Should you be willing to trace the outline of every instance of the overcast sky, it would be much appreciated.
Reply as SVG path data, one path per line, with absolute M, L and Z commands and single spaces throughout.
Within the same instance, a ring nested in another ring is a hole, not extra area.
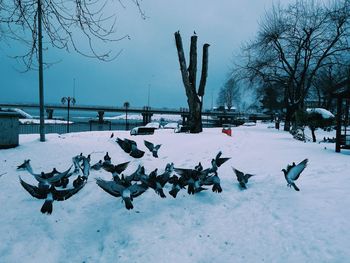
M 174 38 L 174 32 L 180 30 L 186 55 L 188 59 L 190 37 L 195 29 L 198 36 L 198 73 L 201 69 L 201 52 L 203 43 L 209 43 L 209 68 L 205 99 L 205 108 L 210 107 L 213 99 L 215 105 L 216 98 L 219 88 L 223 85 L 232 64 L 234 54 L 238 53 L 242 42 L 252 39 L 256 33 L 259 20 L 266 10 L 270 9 L 273 0 L 144 0 L 140 3 L 148 19 L 143 20 L 135 7 L 129 4 L 126 9 L 118 8 L 118 31 L 119 35 L 129 34 L 131 38 L 115 43 L 115 50 L 124 50 L 116 60 L 107 63 L 84 57 L 73 52 L 69 53 L 57 50 L 49 46 L 44 53 L 44 60 L 61 61 L 44 71 L 45 103 L 59 103 L 62 96 L 73 96 L 73 79 L 75 79 L 75 95 L 77 104 L 90 105 L 99 105 L 122 106 L 124 101 L 129 101 L 131 106 L 141 107 L 148 104 L 148 93 L 150 89 L 150 107 L 169 107 L 174 108 L 187 106 L 184 88 L 182 84 Z M 0 43 L 0 55 L 1 93 L 0 102 L 38 102 L 38 80 L 36 71 L 21 73 L 17 70 L 20 65 L 7 56 L 21 51 L 21 47 L 15 42 Z M 281 0 L 282 4 L 290 0 Z

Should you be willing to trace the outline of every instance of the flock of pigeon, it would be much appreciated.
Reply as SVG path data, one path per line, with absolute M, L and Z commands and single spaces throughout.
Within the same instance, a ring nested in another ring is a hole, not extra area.
M 144 166 L 139 165 L 137 169 L 131 174 L 127 176 L 123 174 L 130 162 L 126 162 L 115 165 L 111 162 L 111 158 L 107 152 L 102 160 L 91 166 L 90 167 L 91 155 L 85 157 L 82 153 L 72 158 L 73 165 L 63 172 L 58 172 L 55 167 L 51 172 L 34 173 L 29 160 L 26 160 L 16 168 L 28 171 L 38 182 L 37 186 L 29 184 L 19 177 L 22 186 L 32 196 L 39 199 L 46 199 L 41 208 L 42 213 L 52 214 L 53 208 L 53 202 L 66 200 L 77 193 L 83 188 L 87 181 L 91 170 L 98 170 L 103 169 L 112 174 L 112 179 L 108 181 L 97 177 L 96 182 L 98 186 L 111 195 L 118 198 L 121 197 L 127 210 L 133 209 L 133 199 L 141 195 L 150 188 L 154 190 L 161 198 L 165 198 L 164 188 L 167 183 L 171 185 L 170 195 L 175 198 L 181 189 L 187 189 L 187 193 L 192 195 L 208 189 L 204 186 L 212 186 L 212 192 L 222 193 L 222 189 L 218 172 L 218 168 L 231 158 L 221 157 L 222 153 L 220 151 L 211 161 L 211 167 L 204 169 L 200 161 L 193 169 L 181 168 L 176 168 L 173 163 L 167 163 L 164 173 L 158 174 L 158 168 L 146 175 Z M 289 187 L 293 187 L 297 192 L 300 189 L 294 184 L 307 165 L 308 160 L 306 159 L 296 165 L 294 162 L 282 170 Z M 145 152 L 137 148 L 136 142 L 128 139 L 123 139 L 117 138 L 116 141 L 121 148 L 125 152 L 134 158 L 142 158 Z M 238 181 L 240 189 L 246 189 L 249 178 L 253 176 L 252 174 L 246 174 L 232 167 Z M 158 151 L 161 145 L 156 145 L 145 140 L 144 143 L 155 158 L 158 158 Z M 66 190 L 71 176 L 76 176 L 72 183 L 72 187 Z

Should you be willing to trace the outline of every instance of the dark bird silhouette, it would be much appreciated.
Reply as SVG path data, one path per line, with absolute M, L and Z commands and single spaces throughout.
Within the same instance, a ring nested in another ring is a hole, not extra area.
M 111 162 L 111 158 L 108 153 L 107 151 L 104 157 L 104 162 L 110 163 Z
M 152 143 L 148 141 L 144 140 L 144 143 L 146 147 L 147 147 L 150 152 L 152 152 L 153 157 L 158 158 L 158 151 L 161 146 L 162 145 L 155 145 Z
M 288 165 L 286 169 L 282 169 L 283 172 L 286 180 L 288 184 L 286 185 L 289 187 L 293 186 L 293 187 L 296 191 L 300 191 L 300 189 L 295 185 L 294 181 L 296 181 L 299 177 L 300 175 L 307 165 L 308 161 L 308 159 L 305 159 L 302 161 L 297 165 L 296 166 L 294 162 L 292 165 Z
M 117 138 L 116 142 L 117 142 L 119 146 L 123 149 L 123 151 L 129 154 L 131 151 L 132 145 L 136 145 L 136 142 L 132 140 L 126 139 L 123 140 L 119 138 Z
M 20 165 L 17 166 L 17 170 L 26 169 L 27 169 L 28 166 L 30 166 L 30 159 L 26 159 L 28 160 L 24 160 L 24 162 Z
M 201 185 L 207 185 L 205 186 L 213 185 L 212 190 L 214 192 L 220 193 L 222 192 L 222 188 L 220 184 L 220 179 L 216 172 L 213 175 L 209 176 L 204 179 L 201 180 Z
M 113 138 L 114 137 L 114 133 L 113 132 L 110 136 L 110 138 Z
M 194 31 L 194 35 L 196 35 L 196 31 Z
M 157 176 L 157 180 L 161 185 L 163 188 L 165 185 L 168 181 L 172 172 L 174 171 L 174 164 L 172 163 L 168 163 L 165 168 L 165 169 L 164 173 L 161 174 Z
M 141 150 L 138 149 L 136 144 L 132 144 L 131 147 L 131 151 L 129 155 L 133 157 L 139 159 L 137 158 L 141 158 L 143 157 L 145 152 Z
M 99 160 L 98 162 L 91 166 L 91 169 L 94 170 L 100 170 L 101 169 L 103 164 L 102 160 Z
M 185 182 L 180 182 L 182 181 L 178 179 L 180 178 L 175 175 L 174 175 L 170 177 L 168 181 L 171 185 L 172 183 L 172 188 L 169 192 L 169 194 L 175 198 L 177 198 L 176 197 L 178 193 L 181 189 L 184 189 Z
M 113 178 L 115 181 L 119 181 L 120 179 L 120 177 L 119 177 L 124 170 L 128 167 L 129 162 L 130 161 L 126 162 L 116 165 L 105 163 L 103 163 L 103 166 L 102 166 L 105 171 L 112 173 Z
M 84 185 L 84 184 L 79 187 L 80 188 L 76 188 L 61 190 L 57 190 L 52 184 L 49 189 L 45 189 L 31 185 L 27 183 L 20 178 L 20 182 L 24 189 L 32 196 L 38 199 L 45 199 L 45 201 L 40 210 L 43 213 L 51 214 L 53 210 L 53 202 L 56 201 L 63 201 L 68 199 L 79 191 L 81 190 Z
M 246 184 L 247 184 L 250 177 L 255 176 L 251 174 L 245 174 L 242 172 L 238 170 L 233 167 L 232 168 L 233 170 L 236 175 L 237 179 L 237 181 L 238 181 L 241 188 L 243 189 L 247 189 Z
M 201 175 L 201 172 L 194 169 L 174 168 L 175 172 L 180 175 L 179 181 L 180 180 L 182 185 L 184 186 L 188 185 L 187 190 L 188 194 L 194 194 L 208 189 L 202 187 L 201 178 L 200 180 Z
M 100 187 L 105 191 L 115 197 L 121 197 L 125 204 L 126 209 L 131 210 L 129 209 L 133 209 L 133 203 L 132 205 L 133 198 L 135 198 L 139 196 L 147 190 L 147 186 L 143 184 L 129 184 L 125 185 L 119 184 L 114 181 L 106 181 L 100 178 L 99 177 L 96 181 L 97 185 Z
M 146 177 L 141 178 L 141 182 L 142 182 L 152 189 L 162 198 L 166 198 L 165 194 L 164 194 L 162 182 L 158 176 L 157 178 L 157 173 L 158 169 L 155 169 Z

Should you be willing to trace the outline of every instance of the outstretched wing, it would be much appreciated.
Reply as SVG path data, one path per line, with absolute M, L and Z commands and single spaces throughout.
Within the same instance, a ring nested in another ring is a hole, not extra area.
M 287 175 L 290 180 L 294 180 L 293 181 L 298 179 L 300 175 L 307 165 L 308 161 L 308 159 L 305 159 L 297 165 L 290 168 L 290 169 Z
M 126 162 L 119 164 L 114 167 L 115 172 L 117 172 L 119 174 L 123 172 L 127 167 L 130 162 L 129 160 L 128 162 Z
M 216 161 L 216 165 L 219 167 L 224 163 L 230 159 L 232 158 L 217 158 Z
M 233 167 L 232 168 L 236 175 L 238 181 L 242 181 L 244 178 L 244 173 L 238 170 Z
M 119 197 L 122 195 L 122 191 L 126 188 L 121 185 L 120 185 L 113 181 L 106 181 L 100 178 L 97 178 L 96 181 L 97 185 L 103 189 L 105 191 L 113 196 L 118 197 Z
M 19 177 L 20 181 L 21 184 L 26 191 L 32 196 L 39 199 L 45 199 L 47 195 L 47 190 L 40 189 L 37 187 L 29 184 L 22 180 L 21 177 Z
M 137 197 L 146 191 L 149 188 L 144 184 L 134 184 L 128 188 L 130 190 L 131 196 L 135 198 L 136 197 Z
M 84 183 L 79 186 L 80 187 L 75 188 L 62 190 L 58 190 L 53 187 L 52 193 L 54 200 L 59 201 L 63 201 L 68 199 L 73 196 L 73 195 L 77 193 L 84 187 L 85 183 Z
M 145 146 L 149 149 L 148 150 L 152 152 L 154 148 L 154 144 L 148 141 L 144 140 L 144 142 Z

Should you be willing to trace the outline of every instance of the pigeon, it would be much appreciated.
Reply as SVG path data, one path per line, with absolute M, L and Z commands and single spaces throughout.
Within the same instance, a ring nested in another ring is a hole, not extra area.
M 157 170 L 159 169 L 156 169 L 150 173 L 148 177 L 145 177 L 141 178 L 141 182 L 142 182 L 152 189 L 162 198 L 166 198 L 166 197 L 163 190 L 163 186 L 165 186 L 161 183 L 163 183 L 157 175 Z
M 17 166 L 17 170 L 26 169 L 27 169 L 28 166 L 30 166 L 30 159 L 26 159 L 28 160 L 24 160 L 24 162 L 20 165 Z
M 175 168 L 174 167 L 174 171 L 180 175 L 179 181 L 180 180 L 183 186 L 189 185 L 188 186 L 187 190 L 188 194 L 194 194 L 207 189 L 202 187 L 200 178 L 201 172 L 198 171 L 193 169 Z
M 66 188 L 69 182 L 69 177 L 74 173 L 72 172 L 69 173 L 58 181 L 52 184 L 56 187 L 61 187 Z M 59 174 L 61 173 L 57 171 L 56 168 L 52 168 L 54 169 L 52 170 L 51 174 L 56 175 L 54 174 Z
M 130 175 L 128 176 L 126 176 L 126 180 L 131 181 L 129 182 L 134 181 L 141 181 L 143 177 L 144 178 L 148 176 L 145 174 L 145 170 L 144 166 L 139 165 L 136 171 Z
M 99 160 L 98 162 L 91 166 L 92 171 L 93 170 L 97 170 L 96 171 L 101 169 L 103 165 L 102 160 Z
M 171 185 L 172 183 L 172 188 L 169 192 L 170 195 L 174 197 L 172 198 L 176 198 L 177 195 L 180 190 L 184 188 L 184 182 L 183 184 L 176 175 L 171 176 L 168 181 Z
M 199 164 L 195 166 L 195 170 L 200 171 L 200 172 L 203 171 L 203 167 L 200 161 Z
M 113 132 L 110 136 L 110 138 L 113 138 L 114 137 L 114 133 Z
M 108 153 L 107 151 L 106 154 L 104 157 L 104 162 L 111 163 L 111 158 Z
M 40 210 L 43 214 L 48 213 L 46 214 L 51 214 L 53 210 L 53 205 L 52 205 L 54 200 L 58 201 L 62 201 L 66 200 L 81 190 L 84 185 L 84 184 L 79 187 L 80 188 L 76 188 L 61 190 L 57 190 L 52 184 L 49 189 L 45 189 L 31 185 L 27 183 L 20 178 L 20 182 L 23 187 L 29 194 L 38 199 L 45 199 L 45 201 Z
M 130 162 L 126 162 L 116 165 L 105 163 L 103 163 L 102 168 L 106 171 L 112 173 L 113 178 L 115 181 L 119 181 L 120 179 L 119 177 L 121 173 L 125 170 Z
M 74 166 L 74 172 L 73 172 L 74 174 L 79 173 L 80 169 L 80 164 L 79 166 L 80 161 L 82 161 L 84 156 L 83 155 L 81 152 L 79 155 L 73 157 L 72 159 Z
M 89 157 L 83 157 L 83 162 L 81 167 L 79 164 L 79 167 L 81 170 L 83 174 L 84 175 L 80 175 L 80 173 L 77 178 L 73 181 L 73 186 L 74 188 L 78 188 L 82 186 L 80 185 L 84 185 L 88 178 L 90 171 L 90 155 L 87 156 Z
M 148 141 L 144 140 L 145 147 L 146 146 L 149 150 L 150 152 L 151 150 L 153 157 L 158 158 L 158 151 L 161 146 L 162 145 L 155 145 L 152 143 Z
M 70 166 L 65 172 L 59 173 L 58 173 L 56 169 L 53 169 L 53 171 L 49 173 L 40 172 L 42 173 L 40 174 L 31 173 L 39 183 L 38 186 L 39 188 L 44 189 L 48 189 L 52 186 L 51 185 L 58 182 L 63 178 L 69 176 L 74 173 L 69 174 L 70 169 L 71 171 L 72 166 Z
M 168 181 L 172 172 L 174 171 L 174 164 L 172 163 L 168 163 L 166 166 L 165 170 L 163 174 L 157 176 L 157 180 L 162 186 L 163 188 L 164 186 Z
M 116 141 L 118 144 L 124 151 L 125 152 L 129 154 L 131 151 L 131 146 L 132 144 L 136 145 L 136 142 L 135 142 L 131 140 L 125 139 L 123 140 L 119 138 L 118 137 Z
M 283 172 L 286 180 L 288 184 L 286 185 L 289 187 L 293 186 L 293 187 L 296 191 L 300 191 L 300 189 L 295 185 L 294 181 L 296 181 L 299 177 L 300 175 L 307 165 L 308 161 L 308 159 L 305 159 L 302 161 L 297 165 L 296 166 L 294 162 L 292 165 L 288 165 L 286 169 L 282 169 Z
M 142 158 L 145 152 L 141 150 L 138 149 L 136 144 L 132 144 L 131 147 L 131 152 L 129 154 L 130 156 L 138 159 L 138 158 Z
M 248 179 L 253 176 L 255 175 L 249 174 L 245 174 L 242 172 L 238 170 L 233 167 L 232 168 L 233 170 L 236 175 L 237 179 L 237 181 L 238 181 L 241 188 L 243 189 L 247 189 L 246 184 L 248 183 Z
M 126 209 L 128 210 L 133 209 L 133 203 L 132 205 L 133 198 L 135 198 L 143 193 L 147 190 L 147 186 L 143 184 L 133 184 L 125 185 L 119 184 L 114 181 L 106 181 L 100 178 L 99 177 L 96 181 L 97 185 L 103 189 L 105 191 L 113 196 L 117 197 L 121 197 L 125 204 Z
M 206 178 L 201 180 L 201 184 L 206 186 L 213 185 L 212 190 L 214 192 L 220 193 L 222 192 L 222 188 L 220 184 L 220 179 L 216 172 L 214 175 L 206 177 Z

